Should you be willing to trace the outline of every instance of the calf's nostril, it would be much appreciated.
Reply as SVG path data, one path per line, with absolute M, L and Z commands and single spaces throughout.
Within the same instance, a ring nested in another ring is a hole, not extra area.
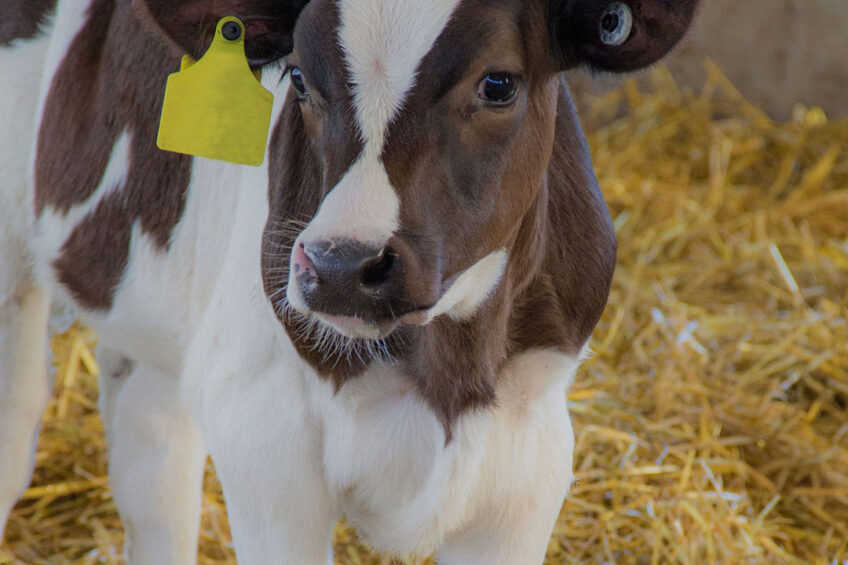
M 392 248 L 385 248 L 380 254 L 376 256 L 363 261 L 360 268 L 360 280 L 363 285 L 372 287 L 384 284 L 390 277 L 398 258 L 398 254 Z
M 312 266 L 313 264 L 309 257 L 303 244 L 296 246 L 293 252 L 292 263 L 292 268 L 295 274 L 295 275 L 306 274 L 314 275 Z

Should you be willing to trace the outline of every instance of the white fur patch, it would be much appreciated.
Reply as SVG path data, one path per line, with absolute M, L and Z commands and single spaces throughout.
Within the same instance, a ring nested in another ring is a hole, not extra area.
M 364 145 L 362 155 L 328 196 L 316 217 L 300 241 L 311 242 L 344 238 L 381 246 L 399 229 L 400 201 L 380 159 L 385 142 L 387 128 L 402 107 L 406 97 L 415 84 L 417 69 L 447 24 L 460 0 L 340 0 L 341 22 L 339 38 L 352 79 L 356 120 Z
M 384 166 L 375 159 L 370 159 L 363 155 L 354 165 L 322 203 L 319 212 L 301 236 L 301 241 L 311 242 L 323 240 L 350 239 L 380 247 L 391 238 L 398 228 L 400 202 L 391 184 Z
M 0 76 L 8 77 L 0 90 L 0 191 L 0 308 L 17 293 L 24 266 L 28 261 L 26 244 L 32 235 L 33 213 L 28 186 L 30 181 L 28 152 L 34 136 L 34 122 L 37 111 L 37 94 L 40 82 L 40 73 L 48 45 L 48 38 L 40 38 L 35 40 L 15 41 L 10 46 L 0 47 Z
M 373 151 L 382 149 L 386 127 L 400 109 L 409 90 L 414 86 L 416 70 L 424 56 L 428 53 L 448 22 L 460 0 L 394 0 L 390 2 L 379 0 L 340 0 L 341 19 L 340 40 L 346 56 L 354 87 L 354 96 L 357 120 L 365 142 Z
M 29 484 L 34 462 L 38 426 L 49 397 L 52 383 L 48 378 L 47 363 L 47 337 L 48 297 L 41 288 L 34 287 L 22 293 L 18 301 L 0 305 L 0 540 L 9 511 Z M 8 266 L 0 263 L 0 268 Z
M 450 288 L 442 297 L 436 305 L 427 312 L 426 324 L 444 313 L 458 321 L 469 319 L 497 287 L 501 280 L 507 263 L 508 255 L 506 250 L 499 250 L 485 257 L 459 276 Z
M 565 397 L 577 366 L 577 360 L 552 351 L 532 351 L 510 360 L 499 377 L 497 407 L 464 415 L 455 423 L 453 440 L 446 445 L 443 427 L 412 385 L 395 367 L 374 367 L 336 392 L 332 386 L 316 379 L 307 381 L 314 411 L 323 434 L 324 469 L 332 494 L 361 534 L 383 552 L 427 554 L 439 548 L 449 548 L 466 558 L 441 561 L 448 563 L 541 563 L 551 529 L 572 479 L 573 438 Z M 463 547 L 485 548 L 486 558 L 477 559 Z

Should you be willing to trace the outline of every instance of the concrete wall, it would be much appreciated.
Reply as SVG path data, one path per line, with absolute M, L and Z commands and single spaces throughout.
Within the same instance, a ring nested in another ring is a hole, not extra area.
M 829 117 L 848 116 L 848 0 L 702 0 L 703 7 L 690 34 L 667 61 L 675 77 L 683 84 L 699 88 L 704 78 L 702 59 L 707 56 L 713 58 L 744 95 L 778 119 L 788 118 L 795 102 L 824 107 Z M 577 93 L 603 91 L 619 81 L 611 77 L 591 78 L 581 71 L 569 81 Z

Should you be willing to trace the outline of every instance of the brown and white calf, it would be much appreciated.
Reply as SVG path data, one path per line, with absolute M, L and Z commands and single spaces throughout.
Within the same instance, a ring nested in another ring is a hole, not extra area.
M 539 563 L 572 478 L 573 435 L 564 396 L 608 296 L 615 259 L 615 237 L 561 71 L 578 65 L 623 72 L 653 63 L 673 46 L 688 27 L 697 0 L 73 0 L 26 2 L 0 0 L 0 167 L 0 520 L 4 520 L 31 473 L 34 434 L 48 393 L 45 354 L 49 300 L 69 305 L 100 332 L 101 405 L 108 436 L 112 488 L 127 531 L 129 561 L 134 564 L 194 563 L 204 457 L 211 452 L 224 486 L 240 563 L 331 563 L 330 531 L 343 513 L 374 546 L 387 553 L 436 553 L 441 563 Z M 220 18 L 230 14 L 246 22 L 248 59 L 265 70 L 262 83 L 277 94 L 266 165 L 253 169 L 158 151 L 155 142 L 165 80 L 183 50 L 199 57 Z

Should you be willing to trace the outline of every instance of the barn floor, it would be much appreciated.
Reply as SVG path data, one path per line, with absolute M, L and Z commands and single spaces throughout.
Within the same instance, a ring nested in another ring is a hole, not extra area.
M 828 122 L 821 111 L 798 108 L 791 123 L 774 123 L 740 97 L 715 69 L 709 68 L 710 80 L 704 93 L 681 93 L 663 70 L 655 71 L 647 93 L 632 84 L 592 103 L 585 116 L 597 168 L 620 238 L 620 263 L 608 310 L 594 337 L 595 358 L 585 365 L 569 398 L 577 436 L 577 482 L 549 544 L 549 563 L 814 564 L 848 563 L 848 120 Z M 90 351 L 96 337 L 81 327 L 55 339 L 56 387 L 42 426 L 34 483 L 14 512 L 0 554 L 0 563 L 53 564 L 121 563 L 122 530 L 107 485 L 102 427 L 96 411 L 95 366 Z M 234 563 L 224 506 L 211 467 L 207 478 L 199 564 Z M 339 564 L 392 563 L 367 552 L 350 532 L 340 528 L 335 539 Z

